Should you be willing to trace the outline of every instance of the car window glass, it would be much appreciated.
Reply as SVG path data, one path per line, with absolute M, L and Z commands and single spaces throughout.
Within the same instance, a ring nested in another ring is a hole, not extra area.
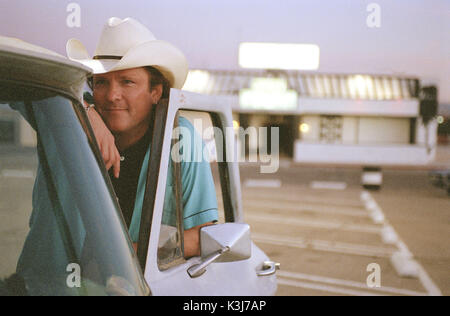
M 167 181 L 158 249 L 158 265 L 160 270 L 164 270 L 185 261 L 186 257 L 184 250 L 186 241 L 184 237 L 185 231 L 206 223 L 224 223 L 226 218 L 224 208 L 217 156 L 215 133 L 220 133 L 217 129 L 213 129 L 210 113 L 189 111 L 179 111 L 173 130 Z M 179 213 L 177 213 L 177 202 L 179 202 Z M 177 190 L 180 190 L 177 200 Z M 179 183 L 177 188 L 177 178 Z
M 181 172 L 180 168 L 181 168 L 178 158 L 178 153 L 174 155 L 175 159 L 169 159 L 163 209 L 162 219 L 158 244 L 158 252 L 157 256 L 158 260 L 158 265 L 161 270 L 165 270 L 175 265 L 184 261 L 183 254 L 183 241 L 182 236 L 184 229 L 181 224 L 182 205 L 179 191 L 181 186 L 177 186 L 176 178 L 180 176 Z M 178 120 L 174 125 L 173 132 L 174 136 L 171 141 L 171 152 L 175 145 L 178 138 L 175 130 L 178 125 Z
M 218 223 L 226 223 L 226 215 L 225 211 L 223 194 L 219 169 L 219 162 L 226 162 L 225 154 L 223 150 L 225 147 L 224 139 L 225 135 L 225 131 L 213 124 L 211 113 L 196 111 L 179 111 L 179 116 L 184 117 L 191 124 L 195 131 L 195 136 L 201 139 L 202 145 L 202 150 L 201 161 L 209 163 L 209 165 L 214 185 L 215 196 L 217 201 L 218 219 Z M 200 153 L 197 158 L 200 160 Z M 232 210 L 226 210 L 229 212 Z
M 0 194 L 9 196 L 8 200 L 2 198 L 0 204 L 1 229 L 0 250 L 3 254 L 0 258 L 0 278 L 13 278 L 15 284 L 19 283 L 26 293 L 32 295 L 116 295 L 143 294 L 147 291 L 132 251 L 131 243 L 126 238 L 126 230 L 111 195 L 111 190 L 105 182 L 107 172 L 102 173 L 92 149 L 96 147 L 88 143 L 85 131 L 80 124 L 79 118 L 87 120 L 82 106 L 62 97 L 55 97 L 36 101 L 10 103 L 17 112 L 9 110 L 19 123 L 25 117 L 38 131 L 38 146 L 28 150 L 33 154 L 23 153 L 23 143 L 37 143 L 25 137 L 29 131 L 19 133 L 13 138 L 20 140 L 13 144 L 10 151 L 2 151 L 0 171 Z M 0 282 L 0 292 L 14 291 L 18 288 Z
M 0 104 L 0 111 L 0 230 L 0 280 L 8 278 L 16 272 L 16 266 L 27 235 L 29 230 L 28 222 L 30 218 L 32 206 L 32 192 L 37 170 L 36 136 L 32 128 L 19 113 L 13 110 L 6 104 Z

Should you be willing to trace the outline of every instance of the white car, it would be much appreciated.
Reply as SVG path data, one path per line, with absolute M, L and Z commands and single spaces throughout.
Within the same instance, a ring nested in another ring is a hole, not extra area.
M 239 172 L 237 162 L 218 161 L 216 167 L 221 190 L 216 190 L 223 204 L 221 222 L 201 229 L 201 256 L 185 259 L 183 255 L 183 226 L 179 221 L 175 227 L 161 224 L 175 116 L 182 112 L 209 117 L 214 127 L 224 131 L 232 125 L 231 107 L 220 103 L 214 98 L 172 89 L 168 100 L 157 105 L 153 120 L 152 154 L 148 166 L 147 183 L 141 220 L 137 254 L 133 249 L 132 242 L 82 103 L 82 94 L 90 69 L 50 51 L 15 39 L 0 37 L 0 104 L 7 104 L 27 120 L 37 133 L 37 145 L 38 169 L 32 171 L 28 180 L 16 178 L 6 169 L 8 164 L 19 163 L 14 155 L 0 154 L 3 163 L 0 167 L 0 195 L 4 201 L 18 201 L 22 203 L 0 203 L 0 280 L 0 295 L 240 295 L 263 296 L 276 294 L 276 265 L 251 240 L 250 228 L 244 221 L 241 197 Z M 24 182 L 29 186 L 36 181 L 34 193 L 18 197 Z M 180 171 L 175 164 L 173 177 L 175 192 L 180 188 Z M 36 227 L 43 226 L 29 231 L 29 221 Z M 46 187 L 44 191 L 36 191 L 36 186 Z M 178 219 L 182 211 L 178 202 Z M 34 208 L 30 219 L 31 202 Z M 11 240 L 11 232 L 18 238 Z

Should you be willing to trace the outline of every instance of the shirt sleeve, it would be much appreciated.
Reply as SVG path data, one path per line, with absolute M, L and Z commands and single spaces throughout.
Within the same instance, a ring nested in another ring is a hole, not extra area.
M 203 155 L 204 151 L 206 155 L 205 144 L 192 125 L 186 118 L 179 117 L 179 127 L 181 127 L 180 144 L 181 166 L 182 188 L 183 219 L 184 229 L 188 229 L 209 222 L 214 222 L 218 220 L 218 211 L 215 187 L 208 157 Z M 165 220 L 162 222 L 171 223 L 175 222 L 174 211 L 169 212 L 166 208 L 175 209 L 174 196 L 166 191 L 166 196 L 164 209 Z M 173 189 L 172 181 L 168 181 L 167 189 L 170 193 Z M 171 219 L 166 217 L 171 214 Z

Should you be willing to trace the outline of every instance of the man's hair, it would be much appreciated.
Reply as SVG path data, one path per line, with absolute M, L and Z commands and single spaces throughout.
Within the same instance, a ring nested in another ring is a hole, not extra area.
M 157 69 L 151 66 L 145 66 L 144 68 L 146 69 L 149 74 L 150 78 L 150 91 L 154 87 L 160 84 L 162 85 L 162 92 L 161 99 L 164 99 L 169 97 L 170 88 L 170 84 L 167 78 L 165 78 L 161 72 Z
M 161 99 L 164 99 L 169 97 L 170 89 L 170 84 L 167 78 L 165 78 L 161 72 L 157 69 L 151 66 L 144 66 L 146 67 L 142 67 L 149 73 L 149 87 L 150 91 L 156 86 L 160 84 L 162 85 L 162 92 Z M 92 76 L 88 78 L 88 85 L 91 89 L 93 92 L 93 76 Z

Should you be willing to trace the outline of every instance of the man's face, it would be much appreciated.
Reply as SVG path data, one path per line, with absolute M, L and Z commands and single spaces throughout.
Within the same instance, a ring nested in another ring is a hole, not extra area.
M 134 68 L 107 73 L 94 75 L 93 80 L 93 92 L 96 108 L 110 130 L 115 135 L 127 134 L 129 135 L 134 133 L 143 135 L 147 129 L 149 125 L 151 106 L 159 101 L 158 89 L 149 90 L 149 73 L 143 68 Z

